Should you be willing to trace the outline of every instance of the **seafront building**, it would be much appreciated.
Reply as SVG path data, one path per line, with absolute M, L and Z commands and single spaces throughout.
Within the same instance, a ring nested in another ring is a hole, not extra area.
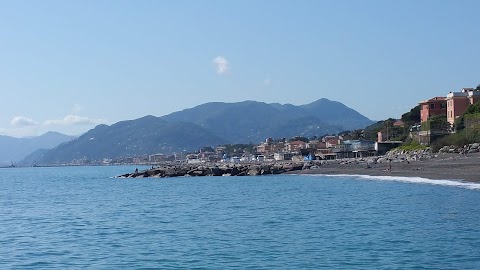
M 436 97 L 423 101 L 419 102 L 421 107 L 420 111 L 421 121 L 423 123 L 427 121 L 431 116 L 438 115 L 446 115 L 448 123 L 453 126 L 455 122 L 455 119 L 464 114 L 468 106 L 480 101 L 480 91 L 473 88 L 463 88 L 457 92 L 449 92 L 446 97 Z
M 447 102 L 445 97 L 435 97 L 424 101 L 422 101 L 419 103 L 421 107 L 420 112 L 421 121 L 422 123 L 427 121 L 431 116 L 438 115 L 447 115 Z
M 421 129 L 416 131 L 418 137 L 418 141 L 423 144 L 429 144 L 437 138 L 455 131 L 455 120 L 466 112 L 468 106 L 480 101 L 480 92 L 478 89 L 470 88 L 463 88 L 457 92 L 449 92 L 446 97 L 436 97 L 423 101 L 419 102 L 421 109 L 420 107 Z M 440 126 L 431 127 L 428 122 L 429 118 L 436 115 L 445 115 L 449 125 L 448 127 Z
M 452 125 L 454 125 L 455 119 L 464 114 L 468 106 L 480 101 L 480 91 L 476 90 L 473 88 L 464 88 L 458 92 L 451 92 L 447 95 L 446 99 L 447 105 L 447 121 Z

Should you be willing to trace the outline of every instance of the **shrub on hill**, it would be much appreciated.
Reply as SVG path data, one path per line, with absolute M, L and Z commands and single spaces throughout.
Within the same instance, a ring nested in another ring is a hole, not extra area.
M 425 149 L 427 148 L 426 146 L 421 144 L 417 142 L 411 141 L 412 142 L 405 143 L 398 147 L 396 149 L 408 151 L 412 151 Z
M 435 141 L 431 144 L 432 152 L 436 152 L 444 146 L 448 146 L 453 145 L 459 147 L 473 143 L 480 142 L 480 128 L 470 128 L 468 129 L 464 129 L 456 133 L 445 136 Z
M 408 112 L 402 115 L 401 118 L 401 119 L 405 124 L 407 126 L 413 125 L 420 122 L 421 121 L 420 116 L 420 105 L 417 105 L 417 106 L 413 108 Z

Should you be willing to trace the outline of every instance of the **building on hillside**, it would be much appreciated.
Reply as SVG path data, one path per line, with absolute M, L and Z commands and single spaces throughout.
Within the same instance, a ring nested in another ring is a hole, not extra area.
M 338 136 L 326 136 L 321 140 L 324 142 L 325 142 L 327 148 L 331 148 L 335 146 L 336 145 L 340 144 L 341 140 L 342 139 Z
M 326 148 L 326 143 L 321 141 L 315 140 L 313 140 L 306 144 L 306 149 L 312 149 L 314 150 L 318 149 L 322 149 Z
M 447 96 L 446 100 L 447 104 L 447 120 L 452 126 L 457 118 L 463 114 L 464 114 L 468 106 L 477 102 L 480 101 L 480 91 L 476 90 L 472 88 L 464 88 L 459 92 L 450 92 Z
M 271 144 L 266 143 L 262 143 L 256 147 L 256 151 L 259 153 L 265 154 L 270 153 L 274 151 L 274 146 Z
M 285 147 L 285 144 L 282 140 L 281 142 L 277 142 L 273 144 L 272 145 L 272 152 L 283 152 L 287 151 Z
M 404 127 L 405 125 L 405 123 L 401 120 L 396 120 L 393 124 L 394 127 Z
M 435 97 L 428 100 L 423 101 L 419 103 L 421 107 L 420 114 L 422 123 L 427 121 L 429 117 L 436 115 L 447 115 L 447 104 L 445 97 Z
M 286 148 L 287 152 L 298 152 L 302 149 L 306 149 L 306 143 L 302 141 L 292 141 L 287 143 Z

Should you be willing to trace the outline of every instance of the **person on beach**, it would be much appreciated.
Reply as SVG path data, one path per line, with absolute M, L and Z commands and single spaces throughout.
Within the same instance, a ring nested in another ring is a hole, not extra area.
M 388 159 L 388 171 L 391 172 L 391 159 Z

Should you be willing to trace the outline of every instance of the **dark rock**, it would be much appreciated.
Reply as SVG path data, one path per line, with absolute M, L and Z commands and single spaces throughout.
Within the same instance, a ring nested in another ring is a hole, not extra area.
M 206 175 L 206 171 L 200 170 L 191 170 L 193 171 L 189 171 L 187 174 L 191 176 L 204 176 Z
M 232 168 L 230 173 L 232 176 L 236 176 L 241 172 L 238 168 L 234 167 L 235 168 Z

